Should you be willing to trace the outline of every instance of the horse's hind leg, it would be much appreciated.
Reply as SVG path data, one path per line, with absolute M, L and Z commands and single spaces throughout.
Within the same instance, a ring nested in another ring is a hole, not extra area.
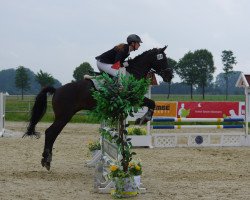
M 45 167 L 46 167 L 47 170 L 50 170 L 50 167 L 52 159 L 52 151 L 53 145 L 57 137 L 65 126 L 70 120 L 72 116 L 68 117 L 67 117 L 60 119 L 56 119 L 52 125 L 45 131 L 45 142 L 44 151 L 42 155 L 43 157 L 41 161 L 42 166 Z

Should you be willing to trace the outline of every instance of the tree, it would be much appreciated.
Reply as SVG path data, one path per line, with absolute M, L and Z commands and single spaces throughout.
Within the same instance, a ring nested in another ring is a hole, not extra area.
M 83 62 L 81 65 L 76 68 L 75 69 L 73 73 L 73 78 L 74 76 L 75 81 L 79 81 L 82 80 L 84 75 L 89 74 L 89 73 L 94 71 L 90 64 L 87 62 Z
M 51 86 L 55 84 L 55 80 L 52 75 L 49 74 L 40 70 L 35 76 L 35 80 L 40 84 L 41 88 L 48 86 Z
M 230 88 L 229 92 L 228 90 L 228 95 L 237 94 L 243 94 L 243 92 L 244 90 L 235 86 L 238 79 L 241 73 L 240 71 L 232 71 L 228 76 L 228 88 Z M 217 91 L 219 91 L 219 94 L 225 93 L 224 92 L 226 85 L 226 83 L 224 73 L 221 73 L 216 76 L 215 85 L 216 92 Z
M 28 90 L 30 87 L 30 79 L 28 75 L 27 71 L 23 66 L 19 66 L 16 71 L 15 80 L 15 84 L 17 88 L 21 89 L 22 101 L 23 99 L 23 95 L 24 91 Z
M 93 111 L 92 109 L 92 114 L 100 120 L 108 122 L 110 124 L 115 125 L 115 127 L 118 127 L 118 137 L 114 135 L 114 138 L 122 156 L 121 164 L 125 173 L 129 172 L 128 171 L 128 165 L 132 158 L 133 153 L 132 155 L 129 151 L 130 147 L 130 143 L 125 143 L 131 140 L 127 140 L 125 136 L 127 133 L 125 130 L 125 119 L 129 116 L 133 116 L 134 111 L 136 113 L 143 103 L 144 95 L 147 93 L 150 81 L 145 79 L 137 80 L 132 75 L 128 76 L 117 76 L 116 79 L 110 78 L 107 74 L 103 74 L 98 80 L 100 89 L 93 92 L 93 96 L 97 103 L 97 105 Z
M 229 75 L 233 70 L 233 65 L 236 65 L 237 64 L 236 59 L 237 58 L 233 56 L 233 52 L 230 50 L 226 50 L 222 51 L 222 62 L 224 66 L 223 70 L 224 72 L 224 76 L 226 83 L 226 99 L 227 101 L 228 93 L 228 79 Z
M 168 64 L 171 69 L 172 67 L 172 69 L 175 74 L 175 68 L 177 64 L 177 63 L 174 59 L 170 58 L 168 58 Z M 169 99 L 171 90 L 171 80 L 168 84 L 168 94 L 167 98 Z
M 176 70 L 176 72 L 180 77 L 183 81 L 185 83 L 190 86 L 190 89 L 191 99 L 193 99 L 193 88 L 196 84 L 197 83 L 197 79 L 198 73 L 196 64 L 194 58 L 194 53 L 190 52 L 189 52 L 185 54 L 183 58 L 181 58 L 176 66 L 175 72 Z
M 196 50 L 193 55 L 194 55 L 194 62 L 197 67 L 197 69 L 196 69 L 198 73 L 197 80 L 198 85 L 202 90 L 203 100 L 205 97 L 205 87 L 212 81 L 213 77 L 213 72 L 214 74 L 216 67 L 215 69 L 212 53 L 205 49 L 200 49 L 202 50 Z

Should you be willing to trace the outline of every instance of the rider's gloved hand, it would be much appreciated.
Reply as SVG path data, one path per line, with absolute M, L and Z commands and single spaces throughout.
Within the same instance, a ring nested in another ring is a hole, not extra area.
M 128 62 L 123 62 L 123 67 L 128 67 L 129 66 Z
M 122 67 L 120 63 L 120 61 L 119 61 L 115 63 L 114 63 L 111 68 L 118 70 L 118 69 Z

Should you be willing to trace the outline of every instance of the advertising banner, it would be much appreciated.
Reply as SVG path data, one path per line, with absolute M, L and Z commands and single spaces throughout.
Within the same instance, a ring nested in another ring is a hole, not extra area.
M 245 105 L 240 102 L 178 102 L 177 113 L 177 117 L 188 118 L 236 118 L 243 117 L 245 113 Z
M 173 102 L 159 101 L 155 101 L 156 105 L 154 113 L 154 115 L 152 116 L 156 117 L 160 116 L 165 117 L 176 117 L 177 113 L 177 102 Z

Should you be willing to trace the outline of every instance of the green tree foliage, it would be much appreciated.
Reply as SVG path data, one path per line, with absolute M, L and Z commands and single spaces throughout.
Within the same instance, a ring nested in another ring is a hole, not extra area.
M 236 57 L 234 56 L 232 51 L 230 50 L 223 50 L 222 53 L 221 58 L 222 56 L 222 62 L 224 66 L 223 70 L 224 72 L 224 76 L 226 83 L 226 100 L 228 96 L 228 83 L 229 75 L 232 71 L 233 70 L 233 66 L 237 64 L 236 59 Z
M 48 86 L 53 86 L 55 84 L 55 80 L 52 75 L 49 74 L 40 70 L 35 76 L 35 80 L 40 84 L 41 88 Z
M 21 89 L 21 92 L 22 98 L 23 100 L 23 95 L 24 91 L 28 90 L 30 87 L 30 78 L 29 78 L 27 70 L 22 66 L 19 66 L 16 71 L 15 80 L 15 84 L 17 88 Z
M 185 54 L 183 58 L 181 58 L 176 66 L 175 72 L 176 70 L 176 72 L 182 80 L 185 83 L 190 86 L 190 88 L 191 100 L 193 97 L 193 89 L 197 82 L 198 73 L 197 66 L 195 60 L 194 53 L 190 52 L 189 52 Z
M 171 94 L 183 94 L 187 95 L 189 94 L 189 90 L 190 88 L 187 84 L 182 82 L 181 83 L 175 82 L 177 83 L 171 83 Z M 164 82 L 159 82 L 161 83 L 157 86 L 152 86 L 151 92 L 153 93 L 151 94 L 168 94 L 169 90 L 168 89 L 168 83 Z
M 133 116 L 133 112 L 137 112 L 142 105 L 144 96 L 147 92 L 149 84 L 149 80 L 142 79 L 137 81 L 133 76 L 124 76 L 111 78 L 106 74 L 104 74 L 98 78 L 100 86 L 99 90 L 93 92 L 93 96 L 97 103 L 97 105 L 92 112 L 94 116 L 102 120 L 108 121 L 108 122 L 117 126 L 118 123 L 118 130 L 119 134 L 113 138 L 116 142 L 121 153 L 122 157 L 121 164 L 125 173 L 129 172 L 128 171 L 128 165 L 132 158 L 133 152 L 130 152 L 131 144 L 130 139 L 126 139 L 125 135 L 128 133 L 125 129 L 125 120 L 128 115 Z
M 177 61 L 173 60 L 175 59 L 169 58 L 168 59 L 168 63 L 169 67 L 173 69 L 174 74 L 175 73 L 176 65 L 177 65 Z M 171 80 L 168 84 L 168 94 L 167 98 L 171 97 L 170 96 L 171 90 Z
M 241 73 L 240 71 L 232 71 L 228 76 L 228 88 L 230 88 L 229 92 L 228 90 L 228 95 L 237 94 L 243 94 L 243 92 L 244 90 L 235 86 L 238 79 Z M 216 88 L 215 89 L 219 91 L 219 94 L 224 94 L 225 92 L 226 85 L 225 74 L 223 73 L 221 73 L 216 76 L 215 84 Z
M 89 74 L 89 73 L 94 71 L 90 64 L 87 62 L 83 62 L 80 66 L 76 67 L 73 73 L 73 79 L 74 77 L 75 81 L 79 81 L 82 80 L 84 75 Z
M 137 81 L 133 76 L 121 76 L 120 82 L 117 77 L 111 78 L 106 74 L 102 74 L 98 79 L 100 83 L 99 90 L 93 92 L 93 96 L 97 102 L 97 107 L 91 112 L 95 114 L 93 115 L 102 121 L 109 119 L 113 123 L 117 124 L 121 115 L 126 118 L 129 114 L 131 117 L 133 112 L 137 112 L 139 108 L 141 108 L 142 103 L 144 98 L 144 94 L 148 92 L 149 80 L 142 79 Z
M 16 69 L 12 68 L 8 69 L 7 69 L 0 71 L 0 92 L 7 92 L 11 95 L 17 95 L 21 94 L 21 92 L 15 85 L 15 83 Z M 28 74 L 28 76 L 30 79 L 30 89 L 26 91 L 24 91 L 24 95 L 35 95 L 39 93 L 41 89 L 39 84 L 35 79 L 35 73 L 29 69 L 27 68 L 25 68 Z M 56 78 L 55 81 L 54 87 L 57 88 L 61 86 L 62 85 Z
M 14 94 L 18 92 L 20 91 L 18 90 L 20 89 L 16 88 L 15 83 L 15 78 L 16 70 L 12 68 L 13 69 L 8 69 L 0 71 L 0 92 L 7 92 L 9 94 Z
M 198 73 L 197 79 L 197 83 L 198 85 L 202 90 L 203 100 L 205 97 L 205 87 L 209 84 L 210 84 L 213 78 L 213 74 L 214 74 L 216 67 L 215 69 L 212 53 L 205 49 L 200 49 L 202 50 L 196 50 L 193 55 L 194 57 L 194 64 Z

